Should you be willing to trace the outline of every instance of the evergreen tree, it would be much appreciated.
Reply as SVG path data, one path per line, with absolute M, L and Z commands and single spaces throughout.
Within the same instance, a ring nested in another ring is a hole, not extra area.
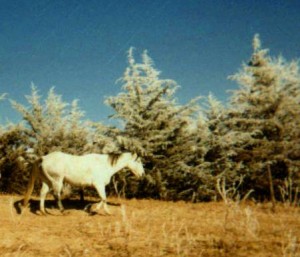
M 0 95 L 0 100 L 6 99 L 5 98 L 6 94 L 4 93 Z
M 20 124 L 16 124 L 11 123 L 7 124 L 0 124 L 0 191 L 8 193 L 21 193 L 24 185 L 23 181 L 26 180 L 26 175 L 23 173 L 24 167 L 20 161 L 20 158 L 25 155 L 26 148 L 27 142 L 26 140 L 27 138 L 24 133 L 24 127 Z M 0 97 L 0 101 L 6 99 L 6 94 L 2 94 Z
M 24 134 L 24 126 L 11 124 L 0 130 L 0 191 L 8 193 L 23 193 L 25 184 L 26 184 L 28 174 L 24 172 L 25 168 L 23 164 L 20 159 L 21 157 L 26 155 L 26 146 L 28 142 L 26 142 L 26 138 L 27 138 Z
M 228 142 L 226 142 L 224 126 L 223 125 L 226 110 L 222 103 L 215 98 L 211 93 L 207 98 L 207 105 L 205 109 L 205 117 L 198 121 L 198 138 L 197 147 L 200 151 L 196 158 L 197 165 L 196 167 L 201 175 L 201 181 L 199 187 L 199 199 L 206 200 L 216 199 L 217 197 L 216 187 L 217 179 L 221 177 L 225 177 L 229 175 L 228 171 L 232 168 L 231 162 L 228 162 L 229 146 Z
M 193 154 L 195 147 L 195 131 L 193 131 L 194 122 L 193 119 L 198 109 L 197 99 L 192 100 L 191 102 L 185 105 L 179 105 L 174 96 L 178 86 L 175 81 L 159 78 L 160 72 L 155 69 L 153 62 L 146 51 L 142 54 L 142 63 L 137 63 L 133 55 L 133 49 L 131 48 L 128 55 L 129 65 L 120 81 L 123 83 L 123 92 L 114 97 L 110 97 L 106 99 L 106 103 L 114 109 L 115 113 L 112 117 L 122 121 L 122 128 L 115 132 L 114 136 L 118 141 L 120 148 L 138 153 L 144 156 L 145 167 L 148 174 L 138 188 L 133 189 L 135 186 L 130 186 L 133 195 L 140 195 L 149 196 L 166 199 L 173 199 L 177 197 L 180 192 L 183 192 L 191 188 L 184 183 L 189 181 L 188 166 L 189 162 L 193 159 Z
M 43 103 L 36 87 L 32 84 L 32 91 L 31 95 L 25 97 L 30 105 L 28 107 L 14 101 L 12 101 L 12 106 L 19 112 L 20 112 L 26 122 L 26 133 L 29 139 L 29 143 L 28 147 L 33 149 L 37 156 L 41 156 L 54 151 L 62 151 L 74 154 L 81 154 L 88 150 L 89 142 L 89 130 L 86 124 L 81 121 L 84 116 L 84 112 L 79 109 L 77 100 L 74 100 L 70 105 L 62 100 L 60 95 L 55 94 L 54 89 L 50 89 L 47 97 Z
M 234 143 L 231 146 L 234 153 L 232 160 L 236 162 L 242 163 L 240 173 L 246 175 L 247 179 L 247 186 L 255 188 L 257 196 L 264 197 L 269 194 L 269 190 L 270 186 L 275 188 L 275 192 L 279 197 L 279 188 L 283 186 L 283 181 L 287 179 L 296 183 L 299 187 L 300 132 L 299 128 L 300 122 L 300 81 L 298 63 L 294 61 L 288 63 L 282 57 L 276 58 L 270 57 L 267 49 L 262 49 L 259 37 L 256 35 L 253 41 L 253 47 L 254 51 L 248 64 L 244 64 L 241 70 L 230 78 L 237 82 L 240 86 L 239 90 L 234 91 L 231 101 L 231 107 L 228 111 L 227 119 L 224 123 L 228 129 L 228 133 L 234 135 L 232 139 Z

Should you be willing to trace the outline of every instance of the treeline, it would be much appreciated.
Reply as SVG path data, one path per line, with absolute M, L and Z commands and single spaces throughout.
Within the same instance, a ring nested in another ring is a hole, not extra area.
M 36 87 L 32 84 L 31 95 L 27 96 L 28 106 L 11 100 L 12 107 L 23 116 L 23 121 L 19 124 L 10 124 L 0 128 L 0 191 L 11 193 L 23 193 L 27 183 L 31 164 L 35 158 L 57 150 L 79 155 L 92 152 L 99 153 L 118 153 L 126 151 L 136 152 L 142 157 L 147 174 L 139 181 L 128 172 L 118 173 L 114 178 L 108 189 L 111 194 L 120 194 L 127 197 L 150 198 L 169 200 L 208 201 L 222 197 L 241 198 L 248 196 L 258 200 L 274 199 L 298 203 L 300 156 L 300 82 L 299 69 L 297 61 L 288 62 L 281 57 L 275 58 L 271 57 L 267 49 L 261 48 L 259 36 L 253 38 L 253 53 L 248 63 L 243 64 L 240 70 L 229 78 L 239 84 L 239 88 L 233 91 L 229 103 L 223 104 L 212 96 L 195 98 L 185 105 L 180 105 L 174 97 L 178 86 L 174 80 L 160 79 L 160 72 L 155 69 L 153 62 L 145 51 L 140 62 L 136 62 L 131 48 L 128 53 L 128 66 L 120 80 L 122 88 L 120 94 L 106 98 L 105 103 L 113 108 L 114 112 L 111 118 L 120 121 L 120 126 L 116 127 L 84 120 L 84 113 L 79 107 L 77 101 L 66 103 L 52 88 L 43 101 Z

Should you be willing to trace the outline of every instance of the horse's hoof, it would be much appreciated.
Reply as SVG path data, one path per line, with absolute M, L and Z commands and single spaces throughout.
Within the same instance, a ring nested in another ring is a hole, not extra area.
M 111 216 L 112 214 L 108 208 L 105 208 L 104 211 L 105 215 Z
M 85 212 L 91 213 L 92 204 L 89 204 L 85 206 L 84 209 Z
M 14 206 L 16 210 L 17 214 L 22 214 L 25 208 L 22 204 L 21 201 L 18 201 L 14 203 Z
M 47 215 L 48 214 L 44 211 L 40 211 L 40 210 L 36 212 L 37 215 L 46 217 Z
M 90 216 L 94 216 L 100 213 L 97 212 L 95 211 L 89 211 L 88 215 Z

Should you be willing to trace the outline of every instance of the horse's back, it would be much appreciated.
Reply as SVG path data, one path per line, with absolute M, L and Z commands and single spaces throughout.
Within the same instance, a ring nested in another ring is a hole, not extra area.
M 67 158 L 69 156 L 73 156 L 70 154 L 58 151 L 55 151 L 43 156 L 44 157 L 42 157 L 44 161 L 44 159 L 59 158 Z
M 59 177 L 73 184 L 90 184 L 101 174 L 100 170 L 106 167 L 107 159 L 106 155 L 94 154 L 88 154 L 80 156 L 74 155 L 69 154 L 61 152 L 53 152 L 43 157 L 42 167 L 47 173 L 53 177 Z
M 65 153 L 59 152 L 53 152 L 51 153 L 46 155 L 42 157 L 42 166 L 43 170 L 50 174 L 59 173 L 61 173 L 70 165 L 71 161 L 70 155 Z
M 44 166 L 51 165 L 49 166 L 54 166 L 67 163 L 72 161 L 72 155 L 66 153 L 60 152 L 52 152 L 42 157 L 42 162 Z

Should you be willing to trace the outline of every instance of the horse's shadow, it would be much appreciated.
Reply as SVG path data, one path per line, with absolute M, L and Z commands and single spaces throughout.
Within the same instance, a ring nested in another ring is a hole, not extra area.
M 91 206 L 94 204 L 98 203 L 100 201 L 94 200 L 85 200 L 83 201 L 79 199 L 65 199 L 61 201 L 64 207 L 65 211 L 66 212 L 72 210 L 82 210 L 88 212 L 90 211 L 90 208 L 86 208 L 87 206 Z M 32 199 L 29 202 L 28 207 L 27 207 L 31 213 L 38 214 L 39 214 L 40 210 L 40 200 Z M 45 200 L 45 207 L 48 209 L 54 209 L 58 210 L 57 201 L 55 200 L 53 200 L 49 199 Z M 24 208 L 22 205 L 23 199 L 14 202 L 14 207 L 17 213 L 20 214 L 22 213 L 22 209 Z M 117 203 L 107 202 L 108 205 L 118 206 L 121 205 Z M 95 214 L 91 212 L 90 215 L 91 215 Z

